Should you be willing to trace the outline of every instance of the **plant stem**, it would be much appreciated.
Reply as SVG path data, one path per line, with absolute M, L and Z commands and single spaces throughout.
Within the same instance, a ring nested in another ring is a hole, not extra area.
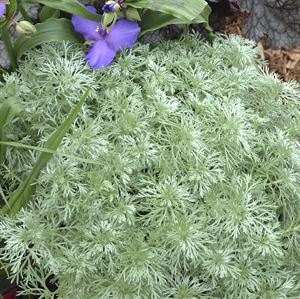
M 183 28 L 183 34 L 186 35 L 189 33 L 189 25 L 187 24 L 185 24 Z
M 10 34 L 9 36 L 8 30 L 5 30 L 5 29 L 1 31 L 1 36 L 8 54 L 10 60 L 11 66 L 14 72 L 17 68 L 17 62 L 16 57 L 14 51 L 13 45 L 11 41 Z

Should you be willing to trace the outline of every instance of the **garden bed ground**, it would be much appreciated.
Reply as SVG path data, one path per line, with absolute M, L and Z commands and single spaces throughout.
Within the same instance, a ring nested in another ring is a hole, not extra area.
M 269 61 L 270 70 L 276 72 L 286 81 L 296 80 L 296 81 L 300 82 L 300 44 L 298 47 L 287 50 L 283 49 L 274 50 L 269 48 L 264 40 L 262 40 L 257 44 L 261 49 L 261 57 Z M 237 12 L 233 17 L 228 17 L 226 21 L 226 32 L 231 33 L 237 34 L 242 36 L 244 35 L 241 26 L 242 21 L 248 17 L 246 13 Z

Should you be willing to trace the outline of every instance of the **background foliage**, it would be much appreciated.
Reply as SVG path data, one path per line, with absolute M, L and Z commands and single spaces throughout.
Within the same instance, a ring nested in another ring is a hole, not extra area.
M 13 70 L 17 69 L 18 61 L 25 52 L 32 48 L 47 42 L 64 41 L 70 41 L 74 43 L 81 43 L 82 41 L 79 35 L 75 33 L 70 20 L 70 16 L 74 15 L 101 23 L 102 6 L 106 1 L 85 1 L 85 3 L 94 5 L 98 10 L 98 15 L 89 12 L 86 8 L 80 1 L 76 0 L 11 0 L 9 5 L 6 6 L 6 14 L 0 21 L 0 36 L 4 43 Z M 211 10 L 205 0 L 186 0 L 188 1 L 174 0 L 161 1 L 155 0 L 127 0 L 124 4 L 125 10 L 121 17 L 126 17 L 126 9 L 137 9 L 135 13 L 138 17 L 142 31 L 141 35 L 172 24 L 188 24 L 199 23 L 204 25 L 209 32 L 211 38 L 211 30 L 208 24 L 208 18 Z M 32 32 L 31 37 L 25 36 L 19 36 L 15 45 L 12 42 L 8 30 L 11 26 L 14 27 L 19 25 L 14 19 L 19 11 L 23 19 L 36 24 L 36 33 Z M 38 19 L 33 22 L 27 11 L 32 3 L 38 3 L 43 5 L 40 11 Z

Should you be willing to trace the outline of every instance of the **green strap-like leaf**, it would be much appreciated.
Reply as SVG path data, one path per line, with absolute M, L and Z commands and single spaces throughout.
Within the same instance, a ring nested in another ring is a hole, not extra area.
M 58 18 L 60 14 L 60 10 L 56 9 L 46 6 L 44 6 L 39 14 L 39 18 L 41 22 L 45 22 L 47 20 L 51 18 Z
M 79 1 L 75 0 L 32 0 L 32 2 L 39 3 L 49 7 L 67 12 L 71 14 L 92 20 L 100 22 L 100 18 L 99 15 L 96 15 L 88 11 L 85 6 L 80 3 Z
M 174 17 L 174 16 L 159 12 L 148 10 L 142 15 L 142 26 L 141 24 L 142 30 L 140 36 L 144 35 L 145 33 L 150 32 L 169 25 L 174 24 L 183 24 L 184 22 L 180 19 Z
M 16 41 L 14 49 L 16 55 L 18 60 L 26 52 L 31 49 L 37 46 L 47 42 L 64 41 L 68 41 L 76 43 L 81 43 L 82 41 L 80 37 L 74 31 L 71 21 L 66 19 L 55 19 L 51 18 L 46 21 L 37 25 L 36 26 L 37 32 L 33 34 L 30 38 L 21 37 Z
M 21 106 L 15 98 L 11 97 L 10 97 L 3 102 L 0 107 L 0 140 L 4 141 L 4 129 L 6 125 L 14 119 L 16 115 L 17 115 L 22 111 L 22 107 Z M 1 166 L 5 158 L 5 146 L 0 144 L 0 166 Z
M 177 18 L 171 15 L 155 11 L 149 10 L 145 10 L 143 14 L 142 15 L 142 23 L 141 28 L 142 26 L 141 36 L 146 33 L 152 31 L 153 31 L 171 24 L 204 24 L 204 27 L 209 31 L 207 32 L 211 33 L 211 29 L 208 24 L 208 18 L 211 12 L 210 6 L 206 6 L 200 15 L 199 15 L 194 19 L 190 22 L 191 21 L 187 22 L 179 18 Z
M 181 20 L 185 23 L 190 23 L 199 16 L 202 12 L 208 5 L 205 0 L 167 0 L 169 1 L 163 0 L 127 0 L 126 3 L 129 7 L 130 6 L 137 8 L 146 8 L 154 11 L 158 11 L 175 17 L 176 18 Z
M 0 145 L 2 145 L 20 148 L 34 150 L 41 152 L 49 153 L 53 154 L 57 151 L 53 150 L 49 149 L 50 148 L 40 147 L 34 146 L 21 143 L 12 141 L 0 141 Z M 94 160 L 89 159 L 80 157 L 78 156 L 71 155 L 69 154 L 59 153 L 58 152 L 59 156 L 69 158 L 67 159 L 72 159 L 76 161 L 89 164 L 98 165 L 98 166 L 102 165 L 101 163 Z
M 35 192 L 36 186 L 36 182 L 42 170 L 47 164 L 50 159 L 53 155 L 53 153 L 43 152 L 38 159 L 28 176 L 21 184 L 17 189 L 10 197 L 7 204 L 1 209 L 1 213 L 13 216 L 23 207 L 27 205 L 30 201 L 32 197 Z M 89 89 L 81 98 L 74 108 L 71 113 L 68 117 L 57 129 L 50 137 L 46 143 L 45 143 L 44 147 L 51 150 L 56 151 L 62 140 L 65 135 L 75 120 L 79 112 L 89 93 Z

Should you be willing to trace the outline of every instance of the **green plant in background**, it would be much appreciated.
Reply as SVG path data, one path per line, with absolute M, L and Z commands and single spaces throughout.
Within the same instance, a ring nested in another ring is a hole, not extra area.
M 264 64 L 256 59 L 258 53 L 253 43 L 236 37 L 217 37 L 212 45 L 200 42 L 198 37 L 190 36 L 176 42 L 166 42 L 151 50 L 148 45 L 140 45 L 120 56 L 118 62 L 105 71 L 91 72 L 81 59 L 82 53 L 78 47 L 61 44 L 43 47 L 30 52 L 20 67 L 19 74 L 5 75 L 5 82 L 0 83 L 0 102 L 11 96 L 17 96 L 24 110 L 16 121 L 8 123 L 6 130 L 6 158 L 1 169 L 1 184 L 5 197 L 12 193 L 31 170 L 48 137 L 63 121 L 74 105 L 79 91 L 84 92 L 90 85 L 91 91 L 76 120 L 36 182 L 36 192 L 30 204 L 19 211 L 14 217 L 1 216 L 0 233 L 4 245 L 0 250 L 0 259 L 11 278 L 20 284 L 23 294 L 34 294 L 44 298 L 166 298 L 297 298 L 300 292 L 299 255 L 300 200 L 299 195 L 299 106 L 300 94 L 296 83 L 283 83 L 268 72 Z
M 76 34 L 69 19 L 70 15 L 65 15 L 60 19 L 61 12 L 66 13 L 102 23 L 102 28 L 105 30 L 111 29 L 119 18 L 126 18 L 130 20 L 139 21 L 142 29 L 141 34 L 158 29 L 171 24 L 185 24 L 200 23 L 204 24 L 211 36 L 211 32 L 208 22 L 208 17 L 211 11 L 205 0 L 189 0 L 185 1 L 175 0 L 160 1 L 156 0 L 123 0 L 107 1 L 105 5 L 109 7 L 111 5 L 116 6 L 103 13 L 102 17 L 91 12 L 77 0 L 16 0 L 10 0 L 6 6 L 6 11 L 4 11 L 4 19 L 0 21 L 1 37 L 5 43 L 13 71 L 17 68 L 18 61 L 25 52 L 32 48 L 47 42 L 64 41 L 69 41 L 75 43 L 81 43 L 81 37 Z M 26 10 L 33 3 L 39 3 L 44 5 L 40 13 L 38 22 L 33 26 Z M 20 35 L 14 46 L 8 33 L 9 26 L 16 26 Z M 17 22 L 13 18 L 18 10 L 25 21 Z M 92 1 L 95 6 L 102 5 L 104 1 Z

